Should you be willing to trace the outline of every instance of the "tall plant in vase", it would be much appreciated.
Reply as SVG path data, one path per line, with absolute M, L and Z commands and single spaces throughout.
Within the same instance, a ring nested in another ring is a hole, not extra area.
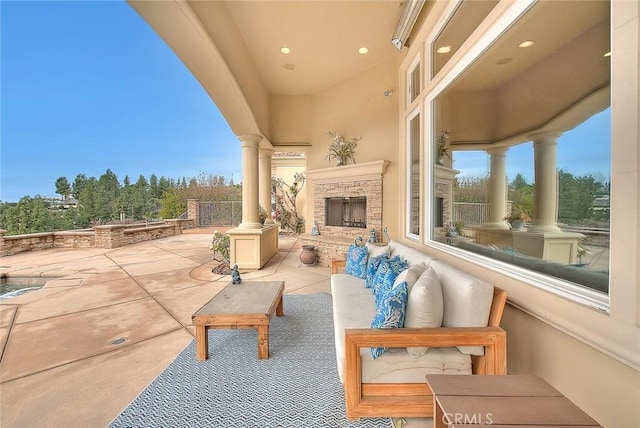
M 328 149 L 329 153 L 324 157 L 329 161 L 336 157 L 337 161 L 336 166 L 346 165 L 349 159 L 355 164 L 355 160 L 354 156 L 357 145 L 357 142 L 361 140 L 360 136 L 353 137 L 348 140 L 336 132 L 330 131 L 327 133 L 333 140 Z

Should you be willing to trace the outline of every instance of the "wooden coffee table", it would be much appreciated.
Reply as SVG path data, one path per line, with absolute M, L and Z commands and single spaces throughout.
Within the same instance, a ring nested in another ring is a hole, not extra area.
M 500 376 L 482 375 L 426 375 L 427 382 L 433 393 L 434 405 L 433 428 L 456 427 L 489 426 L 493 428 L 536 427 L 600 427 L 600 425 L 583 411 L 540 377 L 529 375 L 504 375 Z
M 196 356 L 198 361 L 205 361 L 208 357 L 208 329 L 239 329 L 256 328 L 258 335 L 258 359 L 265 359 L 269 358 L 269 328 L 270 320 L 274 313 L 278 316 L 283 316 L 283 293 L 285 285 L 284 281 L 257 281 L 253 282 L 243 282 L 237 285 L 233 284 L 228 285 L 201 308 L 192 317 L 192 323 L 196 328 Z

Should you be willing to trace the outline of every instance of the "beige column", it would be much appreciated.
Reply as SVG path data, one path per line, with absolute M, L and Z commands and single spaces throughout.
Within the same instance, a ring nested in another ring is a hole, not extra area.
M 261 229 L 262 226 L 259 220 L 258 186 L 259 186 L 258 168 L 259 150 L 259 144 L 263 137 L 256 134 L 245 134 L 238 137 L 241 143 L 242 151 L 242 194 L 243 198 L 242 205 L 242 221 L 238 228 L 241 229 Z
M 552 131 L 531 135 L 530 137 L 534 144 L 534 169 L 535 173 L 534 196 L 534 208 L 532 226 L 528 228 L 528 232 L 558 232 L 561 230 L 556 226 L 557 218 L 558 190 L 557 169 L 557 140 L 560 136 L 562 132 Z
M 259 198 L 260 204 L 267 213 L 267 218 L 264 224 L 273 224 L 274 222 L 271 215 L 271 178 L 273 149 L 269 149 L 261 148 L 259 151 L 259 174 L 260 178 L 259 189 Z
M 489 188 L 488 196 L 490 208 L 489 211 L 489 221 L 485 222 L 484 226 L 495 229 L 509 229 L 508 225 L 504 222 L 507 193 L 506 174 L 506 153 L 507 149 L 502 148 L 487 150 L 490 155 L 490 165 Z

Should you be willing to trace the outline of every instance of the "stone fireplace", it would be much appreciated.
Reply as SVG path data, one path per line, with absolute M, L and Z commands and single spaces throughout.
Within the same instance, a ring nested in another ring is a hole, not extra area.
M 453 183 L 455 178 L 459 171 L 443 166 L 435 165 L 435 207 L 434 218 L 435 236 L 439 238 L 446 236 L 446 231 L 445 227 L 453 224 Z
M 315 246 L 321 264 L 329 264 L 331 259 L 343 258 L 348 245 L 353 242 L 356 237 L 360 236 L 366 241 L 372 228 L 380 240 L 382 234 L 382 209 L 383 175 L 389 162 L 382 160 L 371 162 L 306 171 L 308 181 L 313 184 L 314 194 L 313 204 L 314 210 L 313 219 L 308 219 L 309 226 L 316 222 L 320 236 L 303 235 L 303 243 Z
M 367 227 L 366 216 L 366 196 L 358 196 L 356 197 L 329 197 L 325 198 L 325 225 L 330 226 L 365 228 Z

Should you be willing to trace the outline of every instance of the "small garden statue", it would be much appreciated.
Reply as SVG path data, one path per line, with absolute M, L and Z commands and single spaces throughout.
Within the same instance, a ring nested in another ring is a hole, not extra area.
M 317 223 L 314 223 L 311 230 L 311 235 L 316 236 L 320 235 L 319 230 Z
M 232 282 L 232 284 L 240 284 L 242 281 L 238 268 L 237 264 L 235 264 L 231 272 Z

